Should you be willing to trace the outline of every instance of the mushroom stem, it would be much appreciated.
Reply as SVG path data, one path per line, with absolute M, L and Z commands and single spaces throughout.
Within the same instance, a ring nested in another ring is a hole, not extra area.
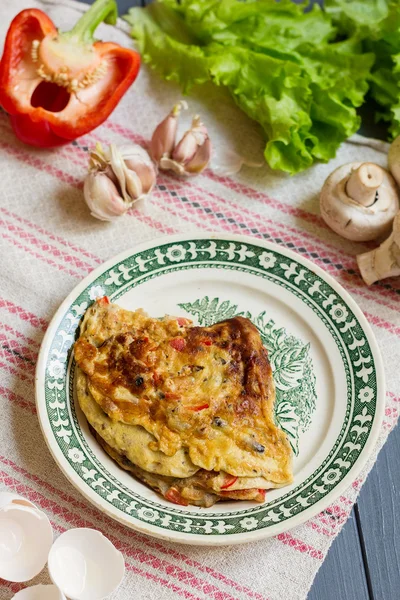
M 320 199 L 321 214 L 325 222 L 337 233 L 347 239 L 354 241 L 368 241 L 379 238 L 383 239 L 387 237 L 391 231 L 393 220 L 400 208 L 398 192 L 394 179 L 386 170 L 377 165 L 369 163 L 354 162 L 340 166 L 331 173 L 326 180 L 321 190 Z
M 376 199 L 376 192 L 383 182 L 384 172 L 380 166 L 372 163 L 363 163 L 351 173 L 346 185 L 346 192 L 349 197 L 356 202 L 366 207 L 373 205 Z
M 363 279 L 368 286 L 375 282 L 388 277 L 400 276 L 400 212 L 398 212 L 394 220 L 392 233 L 377 249 L 364 253 L 357 256 L 357 262 Z

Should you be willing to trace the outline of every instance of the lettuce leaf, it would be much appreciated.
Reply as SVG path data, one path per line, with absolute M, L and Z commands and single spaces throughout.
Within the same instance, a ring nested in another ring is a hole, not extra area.
M 377 116 L 389 123 L 389 132 L 392 138 L 400 135 L 400 5 L 398 1 L 382 0 L 353 0 L 349 2 L 345 0 L 326 0 L 326 9 L 333 21 L 338 27 L 341 34 L 354 36 L 362 43 L 362 52 L 371 52 L 376 56 L 375 64 L 370 74 L 369 81 L 372 96 L 383 109 Z
M 185 23 L 171 11 L 155 3 L 144 9 L 131 9 L 130 15 L 125 18 L 132 23 L 132 36 L 137 39 L 143 60 L 167 80 L 174 81 L 182 86 L 184 93 L 188 92 L 193 85 L 204 83 L 211 79 L 210 62 L 206 56 L 203 49 L 193 43 L 194 39 L 189 29 L 185 28 Z M 169 32 L 167 33 L 159 24 L 159 19 Z
M 287 48 L 294 49 L 301 43 L 308 42 L 318 46 L 335 36 L 335 31 L 330 18 L 316 6 L 308 13 L 303 13 L 308 3 L 295 4 L 290 0 L 249 0 L 245 2 L 236 0 L 174 0 L 160 0 L 165 4 L 183 16 L 185 21 L 205 44 L 211 41 L 217 41 L 231 45 L 238 42 L 261 44 L 271 49 L 276 48 L 283 50 Z
M 350 36 L 355 35 L 362 39 L 379 39 L 381 32 L 381 23 L 388 17 L 389 11 L 389 0 L 350 0 L 325 0 L 324 6 L 327 13 L 332 19 L 341 34 L 345 34 Z
M 375 57 L 369 53 L 361 54 L 361 43 L 357 37 L 340 42 L 335 42 L 336 30 L 331 18 L 317 6 L 304 13 L 307 3 L 297 5 L 289 0 L 246 0 L 160 0 L 144 8 L 133 8 L 126 18 L 132 26 L 132 35 L 137 40 L 144 59 L 166 79 L 178 82 L 187 93 L 193 85 L 211 80 L 216 84 L 228 88 L 238 106 L 250 117 L 261 125 L 266 135 L 265 159 L 272 168 L 294 174 L 312 165 L 316 159 L 327 161 L 334 156 L 340 143 L 357 130 L 360 122 L 355 109 L 361 105 L 368 87 L 367 81 Z

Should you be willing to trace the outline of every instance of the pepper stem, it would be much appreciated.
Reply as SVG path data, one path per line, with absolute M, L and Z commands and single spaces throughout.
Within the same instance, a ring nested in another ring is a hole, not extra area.
M 70 32 L 63 33 L 63 36 L 77 40 L 84 43 L 92 44 L 94 41 L 94 33 L 99 24 L 103 22 L 108 24 L 115 25 L 118 17 L 118 9 L 116 0 L 96 0 L 89 9 L 82 16 Z

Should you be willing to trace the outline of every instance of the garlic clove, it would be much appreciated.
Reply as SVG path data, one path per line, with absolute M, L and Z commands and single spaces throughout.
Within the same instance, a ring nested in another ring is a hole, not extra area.
M 184 165 L 192 160 L 192 159 L 196 153 L 198 146 L 196 138 L 189 129 L 184 135 L 181 140 L 173 151 L 172 155 L 172 159 L 181 164 Z
M 172 152 L 172 159 L 181 164 L 186 165 L 193 159 L 197 152 L 198 148 L 202 146 L 208 138 L 207 130 L 201 122 L 199 116 L 195 116 L 193 119 L 191 129 L 185 132 L 181 140 Z
M 139 178 L 140 178 L 142 190 L 142 194 L 145 195 L 149 194 L 152 190 L 156 182 L 157 176 L 157 171 L 154 164 L 152 162 L 148 165 L 143 163 L 139 165 L 139 163 L 134 169 Z M 129 160 L 126 161 L 128 168 L 129 166 Z
M 123 145 L 119 147 L 119 151 L 121 155 L 126 163 L 131 169 L 136 170 L 136 167 L 142 164 L 153 165 L 153 163 L 147 151 L 142 147 L 136 144 L 131 145 Z
M 127 212 L 131 204 L 124 201 L 119 194 L 116 186 L 106 174 L 100 172 L 96 173 L 89 173 L 86 178 L 84 184 L 84 198 L 93 216 L 103 221 L 111 221 Z
M 200 146 L 194 156 L 190 162 L 185 165 L 185 171 L 189 174 L 193 175 L 201 173 L 207 166 L 210 160 L 212 151 L 211 142 L 208 137 L 205 142 Z
M 182 109 L 186 109 L 189 107 L 185 101 L 179 101 L 173 108 L 169 114 L 156 128 L 153 134 L 150 144 L 150 155 L 157 164 L 164 156 L 170 157 L 174 148 L 179 116 Z
M 192 120 L 191 131 L 195 137 L 198 145 L 201 146 L 208 138 L 208 133 L 207 129 L 201 121 L 199 115 L 195 115 Z
M 125 164 L 129 172 L 135 172 L 140 179 L 142 191 L 138 198 L 143 194 L 148 194 L 153 188 L 156 182 L 157 174 L 157 170 L 155 165 L 148 154 L 145 149 L 137 145 L 133 146 L 121 146 L 120 152 L 124 159 Z
M 140 178 L 136 172 L 132 170 L 125 168 L 125 178 L 126 190 L 129 197 L 134 201 L 138 200 L 142 196 L 143 192 L 142 183 Z
M 159 165 L 161 170 L 170 171 L 174 172 L 177 175 L 182 177 L 186 175 L 185 167 L 181 164 L 176 161 L 175 161 L 170 158 L 164 157 L 160 159 Z
M 110 164 L 111 168 L 116 176 L 118 180 L 119 187 L 121 191 L 122 196 L 125 202 L 129 202 L 133 199 L 129 195 L 127 191 L 126 174 L 127 169 L 123 158 L 120 152 L 117 148 L 115 144 L 111 144 L 109 148 L 110 154 Z

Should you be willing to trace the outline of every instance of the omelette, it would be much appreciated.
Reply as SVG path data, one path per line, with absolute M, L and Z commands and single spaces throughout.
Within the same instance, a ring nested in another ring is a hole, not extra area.
M 80 335 L 74 346 L 77 399 L 97 440 L 108 454 L 124 469 L 174 503 L 183 505 L 210 506 L 223 498 L 263 502 L 266 489 L 282 487 L 292 482 L 292 454 L 290 445 L 283 431 L 275 424 L 273 413 L 275 398 L 275 388 L 267 351 L 263 346 L 258 330 L 248 319 L 238 316 L 208 327 L 195 326 L 189 319 L 178 317 L 151 318 L 142 310 L 128 311 L 102 297 L 89 307 L 81 324 Z

